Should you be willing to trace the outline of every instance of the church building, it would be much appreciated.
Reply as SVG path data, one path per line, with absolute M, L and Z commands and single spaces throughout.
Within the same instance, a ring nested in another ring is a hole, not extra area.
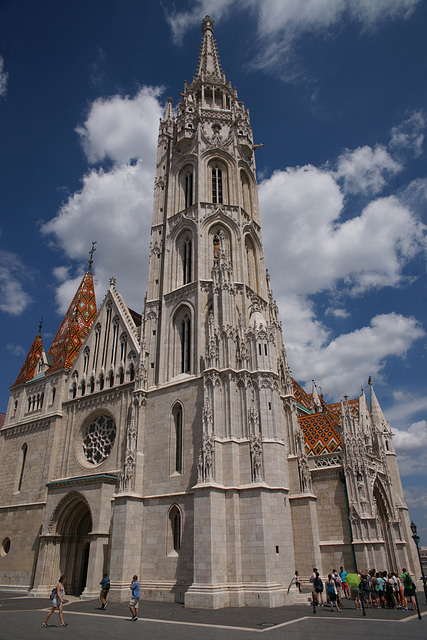
M 132 574 L 140 575 L 142 599 L 183 602 L 186 606 L 211 608 L 251 605 L 273 607 L 291 602 L 295 592 L 287 590 L 295 570 L 307 577 L 315 565 L 323 575 L 342 564 L 348 572 L 373 567 L 382 570 L 419 569 L 391 433 L 370 381 L 369 394 L 328 405 L 314 383 L 309 394 L 291 377 L 282 335 L 282 327 L 265 266 L 255 164 L 255 145 L 248 111 L 221 69 L 210 16 L 205 16 L 197 70 L 191 84 L 186 84 L 175 112 L 170 98 L 159 129 L 147 292 L 141 315 L 127 306 L 113 277 L 99 309 L 96 302 L 92 273 L 93 250 L 87 270 L 50 347 L 46 349 L 39 330 L 10 393 L 5 423 L 0 432 L 0 588 L 27 589 L 35 595 L 48 595 L 60 574 L 67 574 L 66 592 L 86 598 L 97 596 L 104 571 L 111 577 L 110 600 L 127 601 Z

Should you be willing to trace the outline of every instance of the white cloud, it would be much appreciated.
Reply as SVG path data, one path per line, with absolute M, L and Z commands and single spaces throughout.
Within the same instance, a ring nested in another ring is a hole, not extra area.
M 326 311 L 326 315 L 332 315 L 337 318 L 340 319 L 344 319 L 349 318 L 351 314 L 346 310 L 341 308 L 339 308 L 329 307 Z
M 337 179 L 343 181 L 344 192 L 353 194 L 362 193 L 372 195 L 378 194 L 383 188 L 387 181 L 389 175 L 397 174 L 403 168 L 400 164 L 394 160 L 382 145 L 378 145 L 373 149 L 367 146 L 360 147 L 352 151 L 346 149 L 342 155 L 338 158 L 336 175 Z
M 423 247 L 425 228 L 396 197 L 381 198 L 370 202 L 359 216 L 340 222 L 344 199 L 339 187 L 331 173 L 309 165 L 275 172 L 271 177 L 260 184 L 259 195 L 264 224 L 263 233 L 268 264 L 275 264 L 275 270 L 288 275 L 275 283 L 276 295 L 283 297 L 290 295 L 308 295 L 332 289 L 340 282 L 341 288 L 349 293 L 357 294 L 384 286 L 397 286 L 404 282 L 403 269 L 407 262 Z
M 295 78 L 294 59 L 293 50 L 296 42 L 303 34 L 324 31 L 341 22 L 356 20 L 364 30 L 390 19 L 407 18 L 421 0 L 306 0 L 302 2 L 298 0 L 216 0 L 213 17 L 218 21 L 232 11 L 251 12 L 257 21 L 258 33 L 257 53 L 255 57 L 254 65 L 261 68 L 278 72 L 287 79 Z M 175 43 L 181 43 L 184 35 L 191 28 L 200 23 L 205 14 L 213 11 L 211 0 L 195 0 L 190 11 L 174 11 L 167 15 Z
M 313 378 L 323 388 L 323 392 L 330 398 L 336 398 L 345 394 L 355 395 L 370 374 L 380 381 L 388 358 L 393 357 L 404 357 L 415 341 L 425 335 L 423 328 L 414 318 L 408 318 L 400 314 L 395 313 L 376 315 L 371 321 L 370 325 L 330 340 L 327 329 L 313 316 L 295 313 L 295 304 L 279 303 L 281 316 L 284 326 L 284 337 L 289 361 L 297 379 L 309 383 Z M 298 320 L 301 315 L 305 322 L 298 324 Z
M 4 70 L 4 60 L 0 55 L 0 98 L 6 96 L 7 90 L 8 75 Z
M 393 428 L 394 438 L 394 445 L 397 453 L 406 453 L 419 452 L 420 449 L 427 448 L 427 420 L 422 420 L 412 424 L 407 431 Z
M 6 348 L 13 356 L 21 358 L 26 357 L 27 353 L 24 348 L 20 345 L 10 343 L 6 345 Z
M 164 114 L 158 100 L 162 90 L 158 87 L 152 87 L 144 86 L 134 98 L 124 97 L 118 95 L 107 98 L 99 98 L 92 105 L 86 121 L 83 125 L 76 128 L 80 136 L 84 150 L 89 162 L 94 163 L 109 158 L 115 163 L 126 163 L 134 158 L 138 158 L 149 163 L 151 169 L 152 162 L 156 148 L 159 118 Z
M 11 252 L 0 250 L 0 310 L 14 316 L 19 315 L 25 310 L 32 300 L 31 296 L 26 292 L 24 286 L 30 279 L 30 275 L 20 259 L 17 255 Z
M 419 395 L 412 393 L 404 392 L 398 389 L 393 392 L 393 405 L 387 409 L 387 416 L 392 425 L 397 425 L 401 428 L 409 427 L 410 421 L 427 414 L 427 395 Z
M 41 226 L 42 233 L 52 235 L 55 243 L 60 245 L 69 258 L 86 262 L 92 240 L 97 242 L 93 268 L 96 278 L 96 290 L 98 301 L 102 300 L 112 274 L 116 275 L 118 288 L 130 306 L 141 310 L 147 282 L 148 261 L 141 260 L 141 241 L 146 249 L 149 244 L 152 210 L 153 188 L 159 119 L 163 114 L 163 109 L 158 100 L 160 89 L 155 87 L 143 87 L 134 98 L 116 96 L 106 99 L 98 99 L 93 103 L 85 123 L 77 129 L 89 162 L 98 162 L 108 159 L 114 164 L 110 170 L 92 169 L 83 177 L 81 190 L 71 195 L 53 219 Z M 55 269 L 54 274 L 61 283 L 57 291 L 57 302 L 61 313 L 66 311 L 82 275 L 70 278 L 68 267 L 62 266 Z
M 399 156 L 405 155 L 409 153 L 416 157 L 421 156 L 424 139 L 424 131 L 427 125 L 426 114 L 420 110 L 415 112 L 408 118 L 397 126 L 392 128 L 389 146 L 394 153 Z

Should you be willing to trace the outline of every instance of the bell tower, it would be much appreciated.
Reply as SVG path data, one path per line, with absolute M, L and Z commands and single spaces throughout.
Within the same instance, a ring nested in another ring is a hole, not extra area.
M 175 543 L 177 583 L 183 585 L 186 605 L 211 608 L 245 605 L 277 606 L 285 602 L 285 589 L 293 575 L 294 559 L 289 492 L 302 493 L 310 488 L 304 465 L 303 443 L 298 434 L 295 406 L 278 313 L 265 268 L 256 178 L 255 151 L 249 113 L 222 71 L 213 34 L 214 21 L 206 15 L 196 74 L 190 84 L 185 83 L 175 115 L 170 98 L 159 128 L 153 219 L 149 257 L 149 279 L 143 322 L 141 391 L 146 398 L 145 419 L 139 444 L 144 454 L 143 479 L 144 494 L 167 495 L 179 512 L 179 531 L 173 528 L 173 539 L 182 534 L 182 542 Z M 167 478 L 152 466 L 161 453 L 167 459 Z M 288 453 L 292 453 L 295 480 L 289 478 Z M 146 569 L 152 577 L 154 569 L 147 559 Z

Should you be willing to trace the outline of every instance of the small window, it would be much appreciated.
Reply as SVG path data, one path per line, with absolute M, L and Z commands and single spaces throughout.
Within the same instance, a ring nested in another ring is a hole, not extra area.
M 5 556 L 9 553 L 11 546 L 11 542 L 9 538 L 7 537 L 3 539 L 0 551 L 1 556 Z
M 221 168 L 215 167 L 212 170 L 212 202 L 216 204 L 223 203 L 223 188 L 222 173 Z

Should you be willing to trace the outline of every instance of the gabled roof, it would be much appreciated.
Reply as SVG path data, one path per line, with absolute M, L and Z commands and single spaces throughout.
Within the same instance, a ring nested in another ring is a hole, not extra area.
M 17 385 L 25 383 L 29 380 L 33 379 L 37 363 L 43 352 L 42 337 L 40 331 L 39 332 L 34 339 L 34 340 L 23 365 L 16 381 L 12 386 L 13 388 Z
M 89 269 L 85 274 L 54 339 L 48 353 L 53 359 L 53 363 L 48 371 L 50 372 L 63 369 L 69 370 L 77 356 L 81 346 L 89 331 L 97 314 L 97 310 L 92 272 Z

